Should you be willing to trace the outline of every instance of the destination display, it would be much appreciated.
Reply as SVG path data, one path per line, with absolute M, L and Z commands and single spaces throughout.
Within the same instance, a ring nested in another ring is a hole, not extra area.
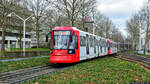
M 54 31 L 54 35 L 70 35 L 71 31 Z

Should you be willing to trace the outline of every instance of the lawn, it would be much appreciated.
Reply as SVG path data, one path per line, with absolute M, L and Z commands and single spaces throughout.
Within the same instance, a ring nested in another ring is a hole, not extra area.
M 137 64 L 134 64 L 130 62 L 118 59 L 111 57 L 107 57 L 105 58 L 101 58 L 86 62 L 80 63 L 76 65 L 71 68 L 58 72 L 49 75 L 43 76 L 40 78 L 22 84 L 35 84 L 33 83 L 40 84 L 128 84 L 131 82 L 136 81 L 140 82 L 145 81 L 150 82 L 150 72 L 149 72 L 142 68 Z
M 38 66 L 40 66 L 44 65 L 49 64 L 49 57 L 45 58 L 36 58 L 23 60 L 17 61 L 1 62 L 0 63 L 0 73 L 5 72 L 17 70 L 27 68 Z

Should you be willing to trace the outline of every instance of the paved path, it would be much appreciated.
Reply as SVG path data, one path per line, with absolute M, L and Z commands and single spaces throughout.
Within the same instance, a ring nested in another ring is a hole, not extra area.
M 3 62 L 14 61 L 22 60 L 35 58 L 41 58 L 50 57 L 48 56 L 38 56 L 36 57 L 32 57 L 20 58 L 8 59 L 0 60 L 0 62 Z

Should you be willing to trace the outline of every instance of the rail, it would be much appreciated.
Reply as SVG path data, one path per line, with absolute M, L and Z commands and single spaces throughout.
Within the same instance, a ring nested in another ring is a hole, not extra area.
M 31 80 L 39 77 L 45 75 L 59 71 L 70 67 L 71 66 L 57 67 L 53 67 L 56 65 L 47 65 L 43 66 L 37 67 L 25 69 L 9 72 L 5 72 L 7 73 L 0 74 L 0 84 L 16 84 Z
M 145 68 L 149 70 L 150 72 L 150 58 L 145 57 L 140 55 L 130 54 L 127 52 L 122 52 L 120 53 L 116 56 L 115 57 L 117 58 L 126 60 L 131 62 L 138 63 L 144 67 Z

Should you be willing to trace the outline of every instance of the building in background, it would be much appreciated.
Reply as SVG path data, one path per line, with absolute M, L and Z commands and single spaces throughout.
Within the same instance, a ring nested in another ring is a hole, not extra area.
M 15 33 L 7 32 L 4 34 L 6 35 L 5 38 L 5 49 L 8 50 L 11 48 L 20 48 L 20 47 L 19 43 L 20 45 L 19 38 L 19 33 Z M 31 35 L 27 34 L 26 35 L 26 48 L 31 48 Z M 2 33 L 2 32 L 1 30 L 0 33 L 0 49 L 1 47 Z M 22 46 L 23 44 L 24 39 L 22 39 L 21 43 L 22 41 Z
M 36 48 L 37 46 L 37 45 L 36 32 L 35 31 L 31 31 L 33 32 L 30 32 L 31 38 L 31 46 L 29 47 L 33 48 Z

